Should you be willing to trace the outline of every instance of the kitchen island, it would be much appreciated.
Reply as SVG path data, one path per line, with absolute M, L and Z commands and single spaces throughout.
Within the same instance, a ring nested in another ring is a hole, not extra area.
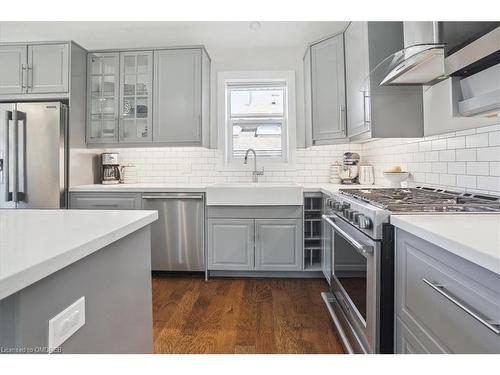
M 54 351 L 65 353 L 152 353 L 152 308 L 151 297 L 150 224 L 158 218 L 155 211 L 21 210 L 0 210 L 0 352 L 17 352 L 26 353 Z M 66 318 L 54 322 L 53 329 L 49 331 L 49 321 L 81 299 L 85 301 Z M 59 345 L 50 346 L 49 335 L 56 344 L 74 328 L 74 326 L 84 324 Z

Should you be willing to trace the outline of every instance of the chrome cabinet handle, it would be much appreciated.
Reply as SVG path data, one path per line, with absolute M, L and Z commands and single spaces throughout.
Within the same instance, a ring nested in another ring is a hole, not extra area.
M 5 201 L 7 202 L 11 201 L 10 195 L 10 174 L 9 167 L 10 149 L 9 134 L 10 120 L 12 120 L 12 111 L 6 111 L 5 116 L 5 120 L 4 143 L 4 169 L 3 174 L 4 172 L 5 190 Z
M 334 228 L 335 232 L 339 233 L 344 239 L 348 242 L 362 255 L 366 257 L 368 253 L 369 254 L 373 253 L 373 247 L 371 246 L 367 246 L 360 243 L 354 239 L 346 232 L 339 227 L 330 217 L 326 215 L 322 215 L 322 217 L 328 224 Z
M 367 109 L 366 103 L 366 99 L 369 99 L 370 97 L 368 94 L 367 96 L 364 90 L 363 92 L 363 118 L 364 124 L 368 124 L 370 123 L 369 116 Z
M 345 107 L 341 105 L 340 104 L 339 111 L 339 117 L 340 129 L 341 127 L 342 131 L 345 131 L 345 120 L 344 122 L 345 114 Z
M 27 83 L 27 66 L 24 64 L 21 65 L 22 70 L 21 85 L 23 91 L 28 88 Z
M 27 73 L 27 89 L 33 89 L 33 67 L 28 64 L 26 67 Z M 28 73 L 31 72 L 31 74 Z
M 91 206 L 95 207 L 117 207 L 120 205 L 116 204 L 95 204 Z
M 142 198 L 145 199 L 203 199 L 203 196 L 201 195 L 194 195 L 176 196 L 165 196 L 157 195 L 159 196 L 151 195 L 152 196 L 147 195 L 143 195 Z
M 483 325 L 489 329 L 497 335 L 500 335 L 500 323 L 494 321 L 486 317 L 482 314 L 476 311 L 473 307 L 469 306 L 463 301 L 445 289 L 444 285 L 441 285 L 435 282 L 427 280 L 426 278 L 423 278 L 422 281 L 429 286 L 438 293 L 464 311 Z

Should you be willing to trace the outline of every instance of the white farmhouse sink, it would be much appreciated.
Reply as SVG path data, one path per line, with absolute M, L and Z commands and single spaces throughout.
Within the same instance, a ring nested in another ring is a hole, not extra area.
M 299 185 L 288 183 L 283 184 L 277 183 L 222 183 L 209 186 L 206 191 L 206 204 L 210 206 L 267 206 L 290 205 L 303 205 L 303 188 Z

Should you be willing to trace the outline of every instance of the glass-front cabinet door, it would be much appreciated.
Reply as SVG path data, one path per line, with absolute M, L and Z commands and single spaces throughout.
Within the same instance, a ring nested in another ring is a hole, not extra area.
M 120 103 L 119 126 L 119 138 L 120 142 L 150 142 L 152 139 L 152 72 L 153 71 L 152 60 L 153 55 L 151 51 L 137 51 L 133 52 L 124 52 L 120 53 Z
M 118 141 L 118 128 L 119 68 L 119 53 L 93 53 L 89 55 L 88 94 L 88 102 L 89 108 L 88 112 L 87 141 L 90 143 L 113 143 Z

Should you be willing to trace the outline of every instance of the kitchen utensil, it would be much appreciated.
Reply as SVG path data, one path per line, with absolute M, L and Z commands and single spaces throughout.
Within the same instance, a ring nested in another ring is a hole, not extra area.
M 360 184 L 365 185 L 373 185 L 374 183 L 374 175 L 373 166 L 369 165 L 364 165 L 359 167 L 360 168 L 359 175 L 359 180 Z

